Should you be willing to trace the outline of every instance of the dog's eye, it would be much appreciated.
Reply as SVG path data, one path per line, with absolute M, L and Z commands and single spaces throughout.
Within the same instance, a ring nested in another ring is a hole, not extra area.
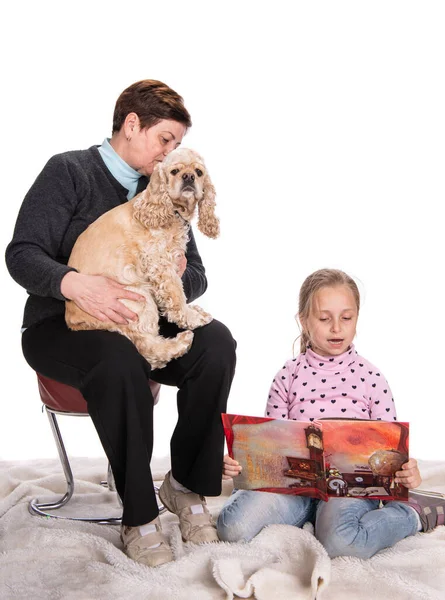
M 204 174 L 203 173 L 200 169 L 195 169 L 195 171 L 199 178 L 200 177 Z
M 179 169 L 173 169 L 171 172 L 172 175 L 177 175 L 175 174 L 179 173 Z

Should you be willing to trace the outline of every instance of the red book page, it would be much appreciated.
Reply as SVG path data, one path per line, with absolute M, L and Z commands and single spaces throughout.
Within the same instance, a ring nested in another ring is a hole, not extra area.
M 248 489 L 314 497 L 326 500 L 326 486 L 323 453 L 319 448 L 308 448 L 308 440 L 306 430 L 310 429 L 321 437 L 321 430 L 314 424 L 302 421 L 275 420 L 270 418 L 223 414 L 222 418 L 230 456 L 239 462 L 243 468 L 241 474 L 234 479 L 234 486 L 239 489 Z
M 408 458 L 409 423 L 350 419 L 325 419 L 313 422 L 301 421 L 275 420 L 270 418 L 223 414 L 222 418 L 230 456 L 239 462 L 243 468 L 241 474 L 234 479 L 234 486 L 238 488 L 309 496 L 325 500 L 331 497 L 347 497 L 405 501 L 408 499 L 408 489 L 394 482 L 394 474 Z
M 409 423 L 350 419 L 323 419 L 320 423 L 323 430 L 324 449 L 327 474 L 327 490 L 329 496 L 362 497 L 383 500 L 408 501 L 408 489 L 394 482 L 394 474 L 409 457 L 408 447 L 409 435 Z

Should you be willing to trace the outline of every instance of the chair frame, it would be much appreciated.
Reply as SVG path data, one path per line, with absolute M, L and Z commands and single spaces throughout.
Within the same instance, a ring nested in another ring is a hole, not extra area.
M 60 461 L 64 472 L 67 488 L 67 490 L 63 496 L 54 498 L 54 500 L 44 503 L 39 502 L 38 498 L 34 498 L 29 502 L 28 509 L 31 514 L 46 517 L 58 519 L 89 522 L 99 524 L 106 524 L 117 525 L 121 524 L 122 517 L 79 517 L 58 515 L 47 512 L 51 510 L 56 510 L 66 505 L 72 497 L 74 493 L 74 478 L 57 419 L 57 415 L 81 417 L 88 417 L 89 413 L 70 412 L 66 412 L 54 409 L 44 404 L 41 410 L 45 410 L 48 418 L 57 448 Z M 101 481 L 101 485 L 108 488 L 111 491 L 116 491 L 115 483 L 110 464 L 108 464 L 107 481 Z M 158 502 L 159 515 L 166 511 L 165 507 Z M 159 488 L 154 486 L 155 493 L 158 497 Z M 119 503 L 122 507 L 122 502 L 118 494 L 117 495 Z

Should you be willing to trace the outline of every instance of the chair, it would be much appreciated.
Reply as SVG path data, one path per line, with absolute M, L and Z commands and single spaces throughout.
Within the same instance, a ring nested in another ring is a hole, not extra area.
M 67 484 L 67 490 L 62 498 L 55 498 L 52 502 L 40 503 L 36 497 L 29 502 L 29 510 L 31 514 L 54 518 L 91 522 L 103 524 L 121 524 L 121 517 L 81 517 L 54 515 L 47 511 L 58 509 L 66 505 L 72 497 L 74 492 L 74 480 L 71 468 L 60 431 L 56 415 L 66 415 L 80 417 L 89 416 L 86 400 L 78 390 L 70 386 L 53 380 L 37 373 L 38 386 L 41 399 L 43 403 L 43 408 L 46 412 L 54 437 Z M 108 465 L 107 480 L 100 483 L 111 491 L 116 491 L 114 480 L 110 465 Z M 159 398 L 160 390 L 160 384 L 150 380 L 149 384 L 156 404 Z M 158 502 L 160 514 L 166 510 L 163 505 Z M 155 493 L 158 494 L 159 489 L 155 485 Z M 119 502 L 122 507 L 122 503 L 118 495 Z

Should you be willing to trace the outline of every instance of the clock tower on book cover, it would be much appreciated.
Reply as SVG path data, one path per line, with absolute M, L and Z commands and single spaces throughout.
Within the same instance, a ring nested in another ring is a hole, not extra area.
M 323 443 L 322 434 L 321 430 L 317 427 L 313 425 L 309 425 L 305 430 L 307 446 L 310 452 L 310 457 L 316 460 L 320 460 L 322 456 L 323 452 Z

